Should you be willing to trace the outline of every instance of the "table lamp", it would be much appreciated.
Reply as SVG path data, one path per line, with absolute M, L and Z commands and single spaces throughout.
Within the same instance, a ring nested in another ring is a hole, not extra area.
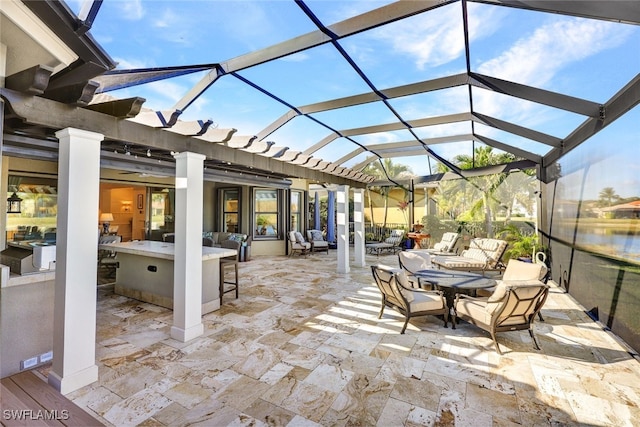
M 110 224 L 114 219 L 112 213 L 102 213 L 100 216 L 99 220 L 103 225 L 103 234 L 108 234 L 109 232 L 109 228 Z

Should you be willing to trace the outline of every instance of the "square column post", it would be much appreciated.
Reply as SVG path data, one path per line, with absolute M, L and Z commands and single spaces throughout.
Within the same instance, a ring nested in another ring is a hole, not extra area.
M 364 212 L 365 208 L 364 203 L 364 189 L 353 189 L 354 199 L 354 254 L 355 256 L 354 265 L 358 267 L 365 267 L 365 231 Z
M 337 272 L 342 273 L 347 273 L 350 271 L 349 262 L 349 238 L 348 215 L 349 201 L 348 197 L 349 193 L 349 186 L 345 185 L 339 185 L 337 192 L 337 213 L 336 217 L 337 225 L 337 252 L 338 256 L 337 263 Z
M 97 292 L 97 261 L 100 161 L 100 142 L 105 138 L 101 134 L 70 128 L 66 128 L 55 133 L 59 141 L 58 179 L 58 201 L 54 311 L 53 364 L 47 381 L 64 395 L 98 380 L 98 368 L 95 363 Z
M 174 156 L 176 160 L 175 233 L 173 324 L 170 333 L 171 337 L 182 342 L 186 342 L 203 334 L 204 330 L 201 318 L 202 314 L 202 239 L 203 217 L 203 163 L 206 157 L 200 154 L 188 152 L 183 152 Z

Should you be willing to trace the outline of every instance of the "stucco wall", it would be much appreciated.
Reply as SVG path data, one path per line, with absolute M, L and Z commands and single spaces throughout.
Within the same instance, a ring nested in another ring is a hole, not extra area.
M 0 378 L 12 375 L 20 371 L 20 361 L 29 358 L 51 351 L 53 347 L 53 313 L 55 280 L 1 288 L 0 293 L 0 328 L 2 345 L 0 351 Z

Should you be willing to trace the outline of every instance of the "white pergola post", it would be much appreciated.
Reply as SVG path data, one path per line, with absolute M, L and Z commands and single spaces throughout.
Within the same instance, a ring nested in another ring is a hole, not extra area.
M 98 380 L 98 368 L 95 362 L 97 294 L 97 261 L 100 161 L 100 142 L 105 138 L 101 134 L 70 128 L 66 128 L 55 133 L 59 141 L 58 179 L 58 199 L 53 344 L 53 365 L 47 381 L 64 395 Z
M 365 229 L 364 212 L 365 208 L 364 203 L 364 189 L 353 189 L 354 201 L 354 257 L 355 255 L 354 265 L 358 267 L 365 267 Z
M 348 197 L 349 191 L 349 186 L 345 185 L 339 185 L 337 192 L 337 213 L 336 217 L 337 227 L 337 252 L 338 256 L 337 263 L 337 272 L 342 273 L 347 273 L 350 271 L 349 262 L 349 238 L 348 215 L 349 201 Z
M 176 154 L 175 237 L 174 276 L 173 324 L 170 334 L 172 338 L 182 342 L 186 342 L 203 334 L 204 330 L 201 318 L 202 314 L 202 239 L 203 217 L 203 164 L 206 157 L 200 154 L 189 152 Z

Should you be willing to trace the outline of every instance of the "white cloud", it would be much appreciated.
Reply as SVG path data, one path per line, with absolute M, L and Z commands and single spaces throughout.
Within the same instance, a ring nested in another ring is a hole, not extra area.
M 127 20 L 136 21 L 141 19 L 145 16 L 145 11 L 142 4 L 142 0 L 126 0 L 128 1 L 117 2 L 122 12 L 122 17 Z
M 380 28 L 373 32 L 374 37 L 388 43 L 395 52 L 408 55 L 413 58 L 417 69 L 422 70 L 426 67 L 439 66 L 450 62 L 464 55 L 464 41 L 462 21 L 462 13 L 458 5 L 454 5 L 427 12 L 407 21 Z M 494 12 L 494 8 L 470 8 L 468 13 L 469 25 L 469 38 L 472 40 L 484 37 L 493 32 L 499 25 L 499 14 Z
M 144 68 L 148 68 L 151 66 L 146 62 L 139 59 L 127 59 L 118 57 L 114 57 L 114 61 L 118 64 L 117 69 L 122 70 L 135 69 Z
M 483 74 L 532 86 L 550 89 L 554 78 L 561 69 L 610 48 L 617 46 L 622 43 L 629 33 L 618 25 L 604 22 L 577 18 L 554 18 L 552 22 L 545 23 L 527 36 L 520 38 L 507 50 L 498 56 L 478 66 L 478 71 Z M 548 120 L 553 111 L 534 103 L 474 88 L 474 109 L 481 113 L 505 119 L 517 123 L 531 126 Z
M 499 56 L 483 64 L 478 68 L 479 72 L 485 74 L 530 85 L 541 86 L 550 81 L 560 69 L 572 63 L 586 58 L 604 50 L 617 46 L 622 43 L 629 33 L 616 24 L 591 20 L 575 18 L 559 20 L 546 24 L 537 29 L 528 37 L 520 39 L 508 50 Z
M 188 89 L 183 86 L 184 85 L 177 84 L 169 80 L 163 80 L 154 82 L 148 84 L 150 90 L 158 94 L 160 98 L 163 98 L 170 101 L 175 104 L 179 100 L 184 96 Z
M 299 52 L 284 57 L 279 60 L 281 60 L 287 62 L 303 62 L 309 59 L 311 57 L 305 52 Z

